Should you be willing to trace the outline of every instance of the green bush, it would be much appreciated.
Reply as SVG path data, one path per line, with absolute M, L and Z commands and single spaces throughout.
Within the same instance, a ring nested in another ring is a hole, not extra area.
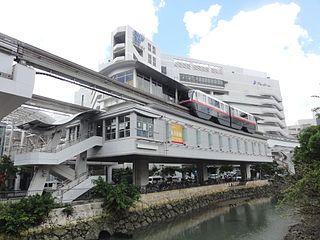
M 301 207 L 311 207 L 315 209 L 320 209 L 320 126 L 313 126 L 303 130 L 299 135 L 300 146 L 295 148 L 294 157 L 294 161 L 296 173 L 295 175 L 288 178 L 288 186 L 284 193 L 284 198 L 281 203 L 292 203 Z
M 69 205 L 66 205 L 62 211 L 62 213 L 63 213 L 68 216 L 70 216 L 74 213 L 74 209 L 72 205 L 68 204 Z
M 99 197 L 103 197 L 104 200 L 103 207 L 111 212 L 116 212 L 123 211 L 133 206 L 135 202 L 139 200 L 140 194 L 138 188 L 126 182 L 122 182 L 116 185 L 111 185 L 106 182 L 100 177 L 94 182 L 95 186 L 93 190 L 94 194 Z
M 12 202 L 0 204 L 0 233 L 3 233 L 17 235 L 22 231 L 32 227 L 40 225 L 47 217 L 49 213 L 55 206 L 54 200 L 50 194 L 45 194 L 41 196 L 37 195 L 28 197 L 16 202 Z

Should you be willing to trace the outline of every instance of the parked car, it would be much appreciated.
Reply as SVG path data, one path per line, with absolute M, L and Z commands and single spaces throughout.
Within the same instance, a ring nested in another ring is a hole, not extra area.
M 163 177 L 161 176 L 149 176 L 149 184 L 156 184 L 162 182 L 163 182 Z
M 216 180 L 221 178 L 219 174 L 209 174 L 208 179 L 212 180 Z

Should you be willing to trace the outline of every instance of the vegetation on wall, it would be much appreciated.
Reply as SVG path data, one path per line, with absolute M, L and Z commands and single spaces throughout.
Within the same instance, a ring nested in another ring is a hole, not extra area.
M 74 211 L 74 209 L 72 205 L 68 204 L 63 208 L 62 213 L 63 213 L 68 217 L 72 215 L 73 215 Z
M 32 196 L 19 200 L 21 201 L 4 203 L 0 204 L 0 233 L 10 234 L 14 235 L 18 235 L 21 231 L 26 230 L 31 227 L 34 227 L 39 225 L 47 218 L 49 213 L 55 206 L 54 200 L 50 194 L 45 194 L 41 196 L 37 195 Z
M 100 177 L 94 182 L 95 186 L 92 193 L 99 197 L 103 197 L 104 202 L 103 205 L 104 208 L 111 212 L 118 212 L 123 211 L 133 206 L 135 202 L 139 200 L 140 194 L 138 188 L 124 181 L 121 182 L 115 185 L 112 185 L 108 183 Z
M 289 178 L 289 186 L 285 192 L 285 196 L 283 202 L 290 202 L 302 207 L 311 207 L 315 208 L 320 209 L 320 126 L 313 126 L 304 130 L 300 133 L 298 138 L 301 146 L 296 148 L 294 154 L 294 161 L 296 174 Z

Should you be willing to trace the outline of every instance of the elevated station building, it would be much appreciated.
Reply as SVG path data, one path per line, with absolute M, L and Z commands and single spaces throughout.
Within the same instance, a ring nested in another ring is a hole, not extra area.
M 170 91 L 171 88 L 160 90 L 165 86 L 154 82 L 151 78 L 144 73 L 144 69 L 152 69 L 162 74 L 161 78 L 167 77 L 185 85 L 191 89 L 198 89 L 236 107 L 253 114 L 258 120 L 258 130 L 266 135 L 286 138 L 291 137 L 287 134 L 279 82 L 267 76 L 266 73 L 230 66 L 198 60 L 184 57 L 180 57 L 161 53 L 160 49 L 157 45 L 129 26 L 124 26 L 116 29 L 112 34 L 111 40 L 112 56 L 110 61 L 107 65 L 101 66 L 101 73 L 117 80 L 158 96 L 164 93 L 168 96 L 164 97 L 171 102 L 175 93 Z M 102 109 L 112 103 L 110 99 L 104 97 L 98 94 L 96 95 L 88 93 L 78 94 L 76 102 L 81 104 L 81 98 L 90 103 L 90 107 Z
M 49 175 L 53 175 L 63 180 L 61 187 L 53 194 L 64 202 L 72 201 L 88 190 L 93 186 L 92 180 L 100 176 L 91 174 L 89 166 L 96 165 L 106 169 L 103 174 L 110 182 L 110 172 L 116 164 L 128 162 L 133 164 L 133 184 L 144 187 L 148 182 L 148 163 L 166 163 L 193 164 L 197 166 L 198 179 L 201 183 L 207 180 L 207 165 L 218 164 L 236 164 L 241 166 L 243 180 L 250 178 L 250 165 L 272 161 L 266 137 L 261 133 L 272 134 L 274 130 L 262 128 L 261 132 L 252 134 L 221 125 L 191 115 L 188 109 L 178 104 L 195 85 L 199 88 L 221 98 L 230 96 L 229 101 L 242 108 L 247 105 L 247 111 L 262 117 L 258 109 L 263 102 L 251 102 L 247 99 L 261 99 L 257 97 L 251 97 L 250 93 L 240 89 L 238 94 L 231 95 L 232 91 L 236 92 L 237 77 L 232 78 L 233 74 L 242 76 L 238 79 L 245 79 L 244 70 L 209 63 L 205 66 L 204 62 L 189 60 L 189 65 L 180 65 L 182 60 L 175 57 L 164 57 L 157 46 L 129 26 L 118 28 L 112 35 L 112 61 L 97 74 L 67 62 L 67 69 L 62 69 L 64 60 L 58 57 L 59 65 L 53 70 L 57 74 L 63 70 L 63 77 L 70 76 L 75 73 L 68 72 L 71 65 L 82 83 L 86 81 L 89 85 L 95 81 L 104 90 L 96 91 L 81 90 L 77 95 L 77 102 L 92 109 L 77 114 L 63 121 L 48 122 L 43 119 L 35 119 L 21 123 L 18 127 L 24 131 L 37 136 L 45 141 L 38 141 L 31 146 L 22 144 L 13 155 L 16 166 L 32 166 L 35 171 L 29 187 L 29 194 L 42 192 Z M 270 88 L 279 89 L 275 80 L 271 86 L 271 80 L 252 77 L 242 87 L 252 84 L 257 88 L 254 96 L 270 95 L 271 102 L 266 109 L 276 109 L 276 102 L 282 107 L 280 92 L 260 90 L 268 83 Z M 52 64 L 38 62 L 50 58 L 50 63 L 57 58 L 43 51 L 29 47 L 39 55 L 43 54 L 47 57 L 26 58 L 36 66 L 42 66 L 49 71 Z M 115 91 L 110 93 L 108 84 L 115 86 L 127 96 L 133 93 L 140 96 L 140 101 L 134 98 L 125 97 Z M 274 134 L 281 137 L 280 124 Z M 141 102 L 141 96 L 149 100 Z M 227 87 L 232 85 L 236 88 L 232 90 Z M 250 110 L 251 105 L 258 108 Z M 81 71 L 85 77 L 81 79 Z M 243 101 L 237 102 L 237 97 Z

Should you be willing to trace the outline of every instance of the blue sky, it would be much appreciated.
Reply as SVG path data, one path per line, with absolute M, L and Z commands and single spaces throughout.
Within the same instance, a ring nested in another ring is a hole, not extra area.
M 88 1 L 84 0 L 27 0 L 1 1 L 1 8 L 7 10 L 0 13 L 0 32 L 8 35 L 94 70 L 98 70 L 99 64 L 107 61 L 111 38 L 111 32 L 119 26 L 130 25 L 157 44 L 163 53 L 185 56 L 217 63 L 236 66 L 264 72 L 273 79 L 279 80 L 284 105 L 287 125 L 293 124 L 299 119 L 312 118 L 311 109 L 320 105 L 319 99 L 312 99 L 311 95 L 320 94 L 320 78 L 319 74 L 320 60 L 320 0 L 281 0 L 277 1 L 265 0 L 129 0 Z M 34 93 L 69 102 L 73 102 L 74 92 L 78 87 L 50 79 L 37 78 Z
M 211 0 L 167 0 L 164 7 L 159 10 L 157 15 L 159 19 L 158 33 L 155 34 L 153 40 L 158 43 L 162 50 L 167 53 L 183 56 L 188 55 L 190 40 L 186 29 L 183 20 L 184 15 L 186 11 L 192 11 L 197 12 L 203 9 L 207 9 L 213 4 L 220 4 L 222 7 L 219 17 L 220 19 L 229 20 L 240 11 L 247 11 L 254 10 L 265 5 L 277 2 L 284 3 L 289 3 L 293 2 L 298 4 L 301 8 L 301 9 L 296 22 L 307 30 L 310 36 L 315 41 L 305 46 L 305 50 L 320 53 L 320 29 L 319 24 L 320 2 L 319 0 L 301 0 L 297 1 L 287 0 L 276 1 L 272 0 L 222 0 L 213 1 Z M 178 37 L 178 41 L 174 41 L 172 40 Z

